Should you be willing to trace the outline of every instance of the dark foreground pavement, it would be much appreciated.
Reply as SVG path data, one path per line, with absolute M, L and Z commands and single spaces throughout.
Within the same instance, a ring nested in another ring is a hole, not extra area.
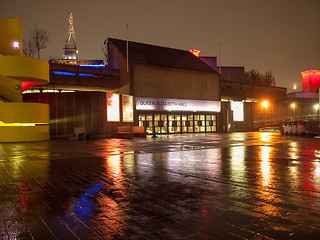
M 247 239 L 320 239 L 320 140 L 311 138 L 282 136 L 278 133 L 256 133 L 215 134 L 207 135 L 183 135 L 166 137 L 128 140 L 112 139 L 77 141 L 54 140 L 46 142 L 0 144 L 0 239 Z

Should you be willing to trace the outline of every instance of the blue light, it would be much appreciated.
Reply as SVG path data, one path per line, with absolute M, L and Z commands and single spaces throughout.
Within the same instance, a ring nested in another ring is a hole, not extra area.
M 53 70 L 54 74 L 63 75 L 68 75 L 75 76 L 76 74 L 77 73 L 67 72 L 58 71 L 54 71 Z
M 93 74 L 81 73 L 79 73 L 79 76 L 95 76 Z
M 92 67 L 99 68 L 103 68 L 106 66 L 104 64 L 96 65 L 95 64 L 91 65 L 87 64 L 88 65 L 80 65 L 78 66 L 85 67 Z
M 92 201 L 91 200 L 98 191 L 105 187 L 103 183 L 98 182 L 98 183 L 94 185 L 90 188 L 85 190 L 85 191 L 75 203 L 74 201 L 73 207 L 73 211 L 69 212 L 72 214 L 76 216 L 82 221 L 86 223 L 94 213 L 95 209 Z

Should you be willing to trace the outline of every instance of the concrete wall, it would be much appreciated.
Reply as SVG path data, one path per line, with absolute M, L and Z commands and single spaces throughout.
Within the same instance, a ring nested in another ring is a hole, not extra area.
M 143 64 L 134 64 L 133 68 L 133 79 L 131 87 L 131 95 L 142 97 L 167 98 L 185 99 L 208 100 L 215 100 L 219 102 L 220 98 L 219 74 L 215 73 L 209 72 L 204 72 L 167 67 Z
M 236 67 L 222 66 L 221 69 L 221 80 L 226 81 L 238 82 L 242 82 L 244 77 L 245 68 L 243 67 Z
M 108 52 L 108 67 L 114 69 L 119 69 L 120 73 L 120 77 L 119 86 L 120 86 L 119 93 L 124 94 L 130 94 L 131 89 L 130 88 L 130 80 L 131 70 L 127 71 L 127 61 L 126 57 L 121 54 L 120 52 L 112 43 L 108 42 L 108 48 L 110 49 Z

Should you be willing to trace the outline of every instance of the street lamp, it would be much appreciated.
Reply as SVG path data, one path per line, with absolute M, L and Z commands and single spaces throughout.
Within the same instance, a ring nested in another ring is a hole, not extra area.
M 261 103 L 262 107 L 264 107 L 266 109 L 266 113 L 265 118 L 266 120 L 265 121 L 266 123 L 267 117 L 267 109 L 269 104 L 268 101 L 264 101 Z M 265 125 L 266 125 L 266 124 L 265 123 Z
M 316 118 L 318 118 L 319 108 L 319 104 L 315 104 L 314 106 L 316 113 Z
M 296 107 L 295 103 L 292 103 L 291 105 L 291 109 L 292 107 L 294 112 L 293 119 L 294 121 L 295 115 L 295 107 Z
M 13 46 L 15 49 L 19 49 L 20 47 L 20 43 L 17 41 L 15 41 L 13 42 Z

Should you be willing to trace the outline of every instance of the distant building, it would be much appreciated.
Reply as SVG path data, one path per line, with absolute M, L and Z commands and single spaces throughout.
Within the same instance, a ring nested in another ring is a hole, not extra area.
M 245 67 L 223 66 L 217 66 L 217 57 L 202 56 L 198 53 L 200 59 L 221 74 L 220 89 L 222 108 L 222 118 L 233 118 L 229 126 L 230 119 L 228 119 L 223 122 L 228 122 L 228 126 L 224 126 L 226 130 L 243 131 L 250 131 L 266 124 L 273 124 L 280 121 L 284 117 L 286 113 L 284 105 L 278 104 L 282 101 L 286 100 L 286 88 L 279 87 L 262 84 L 258 82 L 254 82 L 248 81 L 245 77 Z M 261 105 L 263 101 L 268 101 L 268 107 L 266 108 Z
M 301 72 L 302 80 L 302 92 L 292 92 L 287 94 L 287 102 L 286 100 L 287 108 L 286 120 L 303 120 L 318 119 L 319 111 L 319 98 L 320 76 L 320 70 L 309 70 Z

